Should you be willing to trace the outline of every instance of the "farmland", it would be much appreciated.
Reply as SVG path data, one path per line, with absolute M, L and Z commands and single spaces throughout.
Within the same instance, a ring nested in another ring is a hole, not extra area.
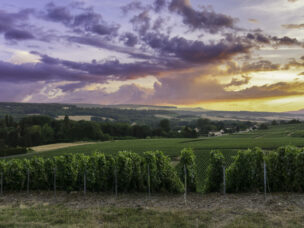
M 257 146 L 267 150 L 275 149 L 280 146 L 285 145 L 293 145 L 303 147 L 304 145 L 304 138 L 294 133 L 304 130 L 304 124 L 287 124 L 281 125 L 270 126 L 270 128 L 265 130 L 256 130 L 248 133 L 228 135 L 219 137 L 208 137 L 193 139 L 188 139 L 184 138 L 174 139 L 163 138 L 159 139 L 147 139 L 125 140 L 118 140 L 102 142 L 95 142 L 97 143 L 69 147 L 41 152 L 34 152 L 29 154 L 17 156 L 20 158 L 27 158 L 35 156 L 51 157 L 52 156 L 73 153 L 81 153 L 90 154 L 96 151 L 102 152 L 106 154 L 114 154 L 120 151 L 126 150 L 138 153 L 142 153 L 146 151 L 157 150 L 163 151 L 166 155 L 170 156 L 173 161 L 178 160 L 181 149 L 188 147 L 192 148 L 196 154 L 199 177 L 199 186 L 202 186 L 206 172 L 205 172 L 208 165 L 209 155 L 210 150 L 218 149 L 222 151 L 226 158 L 228 165 L 231 157 L 240 149 L 252 148 Z

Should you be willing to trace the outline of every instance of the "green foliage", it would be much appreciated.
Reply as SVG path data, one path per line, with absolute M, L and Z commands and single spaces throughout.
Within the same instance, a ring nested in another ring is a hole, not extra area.
M 75 155 L 65 155 L 63 156 L 55 157 L 56 177 L 57 182 L 58 180 L 58 188 L 66 191 L 69 192 L 77 189 L 76 182 L 77 184 L 77 176 L 78 178 L 76 159 L 75 160 Z
M 183 185 L 176 172 L 174 168 L 170 165 L 170 161 L 169 157 L 165 156 L 162 151 L 155 151 L 153 152 L 146 152 L 144 153 L 146 165 L 149 165 L 150 173 L 151 192 L 152 191 L 159 192 L 171 192 L 178 193 L 183 191 Z
M 242 151 L 239 151 L 233 162 L 227 170 L 227 192 L 242 192 L 262 190 L 263 186 L 263 151 L 259 148 L 253 148 L 255 149 L 250 149 Z
M 220 192 L 222 188 L 223 180 L 223 174 L 224 158 L 223 154 L 218 150 L 214 150 L 210 152 L 210 161 L 209 165 L 207 169 L 207 176 L 204 188 L 204 192 Z
M 293 137 L 300 137 L 304 138 L 304 130 L 298 130 L 294 132 L 290 135 Z
M 23 160 L 13 159 L 9 161 L 8 161 L 6 165 L 5 164 L 4 183 L 5 189 L 11 190 L 15 190 L 19 191 L 24 189 L 26 178 L 26 174 L 27 160 Z
M 293 146 L 279 147 L 276 151 L 270 153 L 267 157 L 267 169 L 269 177 L 269 186 L 272 191 L 292 191 L 299 188 L 295 186 L 299 184 L 295 182 L 296 169 L 298 169 L 297 164 L 298 163 L 297 158 L 302 158 L 297 156 L 300 152 L 300 150 Z
M 55 165 L 55 159 L 53 158 L 47 158 L 45 159 L 44 160 L 44 169 L 46 181 L 46 187 L 49 191 L 50 190 L 54 187 L 53 181 L 54 179 L 54 170 L 56 166 Z M 31 172 L 35 172 L 34 170 Z
M 27 153 L 27 149 L 24 147 L 17 147 L 13 148 L 11 147 L 7 147 L 3 146 L 2 148 L 0 145 L 0 157 L 7 156 L 22 154 L 26 154 Z
M 47 189 L 48 184 L 47 180 L 47 174 L 45 171 L 45 160 L 41 158 L 34 158 L 29 161 L 30 180 L 30 188 L 36 190 L 40 190 Z
M 84 173 L 86 176 L 86 185 L 88 191 L 109 191 L 114 189 L 115 184 L 114 177 L 116 171 L 118 190 L 120 192 L 143 192 L 147 191 L 147 168 L 149 163 L 151 170 L 151 179 L 157 180 L 153 182 L 154 190 L 158 192 L 181 192 L 183 188 L 182 184 L 175 170 L 170 164 L 170 159 L 160 151 L 152 152 L 148 152 L 145 156 L 141 156 L 135 153 L 124 151 L 120 151 L 117 156 L 106 156 L 101 153 L 95 153 L 90 156 L 79 154 L 73 154 L 55 157 L 52 159 L 34 158 L 30 160 L 24 159 L 13 159 L 8 161 L 0 160 L 0 172 L 4 171 L 4 183 L 5 189 L 12 190 L 22 190 L 26 188 L 27 174 L 28 169 L 30 172 L 30 189 L 36 190 L 53 189 L 54 185 L 54 170 L 56 170 L 56 185 L 58 190 L 64 190 L 68 192 L 75 190 L 83 190 L 84 182 Z
M 297 154 L 296 161 L 296 172 L 295 181 L 296 185 L 295 186 L 295 190 L 300 192 L 304 192 L 304 149 L 302 149 L 300 153 Z
M 192 149 L 190 148 L 186 148 L 181 151 L 180 160 L 180 161 L 176 168 L 177 168 L 179 176 L 183 183 L 185 182 L 184 177 L 185 179 L 184 167 L 186 168 L 187 178 L 187 190 L 193 192 L 197 191 L 196 190 L 197 184 L 197 175 L 196 158 L 194 153 Z

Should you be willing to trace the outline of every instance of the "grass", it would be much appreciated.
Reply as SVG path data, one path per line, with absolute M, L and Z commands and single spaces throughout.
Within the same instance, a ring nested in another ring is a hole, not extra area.
M 229 228 L 240 227 L 303 227 L 304 223 L 304 203 L 298 200 L 304 196 L 295 194 L 276 194 L 269 196 L 269 200 L 264 201 L 263 195 L 249 194 L 243 194 L 222 196 L 213 194 L 203 197 L 199 195 L 189 195 L 189 202 L 186 207 L 176 201 L 182 201 L 182 197 L 178 197 L 173 195 L 163 196 L 153 196 L 150 201 L 145 200 L 145 196 L 132 195 L 124 195 L 117 199 L 110 196 L 105 196 L 93 194 L 89 195 L 85 198 L 78 195 L 73 195 L 64 193 L 60 194 L 56 200 L 46 192 L 42 192 L 29 195 L 18 193 L 11 193 L 5 196 L 0 197 L 1 204 L 0 209 L 0 227 L 138 227 L 142 228 L 149 227 L 164 227 L 168 228 L 173 227 L 224 227 Z
M 228 164 L 232 161 L 231 157 L 236 154 L 237 150 L 252 148 L 257 146 L 267 150 L 275 149 L 280 146 L 291 145 L 302 147 L 304 146 L 304 137 L 295 137 L 294 133 L 304 130 L 304 124 L 288 124 L 280 125 L 272 126 L 268 129 L 264 130 L 258 130 L 248 133 L 228 135 L 220 137 L 210 137 L 191 139 L 187 138 L 165 139 L 147 139 L 125 140 L 109 141 L 77 146 L 35 153 L 18 156 L 20 158 L 29 158 L 35 156 L 47 157 L 72 153 L 82 153 L 89 154 L 98 151 L 108 154 L 114 154 L 119 151 L 126 150 L 138 153 L 142 153 L 146 151 L 156 150 L 160 150 L 169 156 L 174 160 L 179 156 L 180 152 L 183 148 L 190 147 L 194 149 L 197 159 L 199 177 L 199 186 L 203 185 L 209 160 L 209 154 L 210 150 L 217 149 L 221 150 L 225 156 Z

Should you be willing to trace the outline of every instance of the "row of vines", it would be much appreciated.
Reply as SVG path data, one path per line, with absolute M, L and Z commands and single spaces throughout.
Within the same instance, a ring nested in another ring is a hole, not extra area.
M 86 182 L 86 188 L 88 191 L 101 192 L 108 192 L 113 191 L 116 187 L 118 192 L 146 192 L 149 184 L 151 192 L 164 192 L 179 193 L 184 191 L 184 178 L 186 172 L 188 191 L 196 191 L 196 170 L 194 152 L 190 149 L 184 149 L 181 151 L 180 162 L 173 168 L 170 158 L 159 151 L 146 152 L 142 155 L 125 151 L 120 152 L 116 155 L 106 155 L 102 153 L 95 153 L 91 155 L 77 154 L 72 154 L 47 158 L 36 157 L 31 159 L 14 159 L 6 161 L 1 159 L 0 164 L 0 172 L 3 178 L 2 182 L 5 190 L 16 191 L 21 191 L 27 189 L 28 181 L 31 190 L 53 190 L 55 185 L 57 189 L 69 192 L 82 190 L 84 183 L 84 175 Z
M 125 151 L 121 151 L 116 155 L 106 155 L 102 153 L 95 153 L 91 155 L 77 154 L 72 154 L 46 158 L 37 157 L 30 159 L 24 159 L 0 160 L 0 168 L 2 187 L 11 191 L 23 191 L 30 185 L 30 190 L 52 190 L 56 184 L 56 189 L 69 192 L 74 191 L 79 191 L 83 189 L 85 178 L 87 190 L 97 192 L 148 192 L 161 192 L 180 193 L 185 191 L 185 183 L 189 192 L 194 192 L 201 188 L 198 183 L 196 159 L 192 149 L 182 149 L 178 164 L 174 166 L 169 157 L 160 151 L 152 151 L 139 154 Z M 285 146 L 273 151 L 267 151 L 257 148 L 239 151 L 229 166 L 225 162 L 223 154 L 219 151 L 211 151 L 207 173 L 203 188 L 204 192 L 223 192 L 224 174 L 227 192 L 258 192 L 264 191 L 264 164 L 266 165 L 267 177 L 267 191 L 278 192 L 304 192 L 304 149 L 291 146 Z
M 227 192 L 231 192 L 235 193 L 240 192 L 260 192 L 264 191 L 264 163 L 265 161 L 267 183 L 266 188 L 268 192 L 304 192 L 304 148 L 299 148 L 292 146 L 283 146 L 274 151 L 264 151 L 260 148 L 256 148 L 240 151 L 237 154 L 234 158 L 232 163 L 225 169 L 226 186 Z M 204 189 L 205 192 L 219 192 L 223 190 L 223 167 L 226 166 L 223 154 L 219 151 L 212 151 L 210 155 L 210 163 L 207 170 L 207 177 Z

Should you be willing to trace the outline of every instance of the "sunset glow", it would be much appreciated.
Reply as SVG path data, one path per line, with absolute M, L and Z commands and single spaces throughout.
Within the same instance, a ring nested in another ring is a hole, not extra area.
M 213 110 L 285 112 L 304 109 L 304 39 L 303 20 L 304 2 L 300 0 L 255 0 L 249 1 L 229 0 L 225 1 L 213 0 L 156 0 L 142 1 L 134 0 L 104 1 L 92 0 L 64 1 L 54 0 L 49 2 L 36 0 L 5 0 L 0 2 L 0 101 L 11 102 L 85 103 L 102 104 L 133 104 L 172 105 L 180 107 L 200 107 Z

